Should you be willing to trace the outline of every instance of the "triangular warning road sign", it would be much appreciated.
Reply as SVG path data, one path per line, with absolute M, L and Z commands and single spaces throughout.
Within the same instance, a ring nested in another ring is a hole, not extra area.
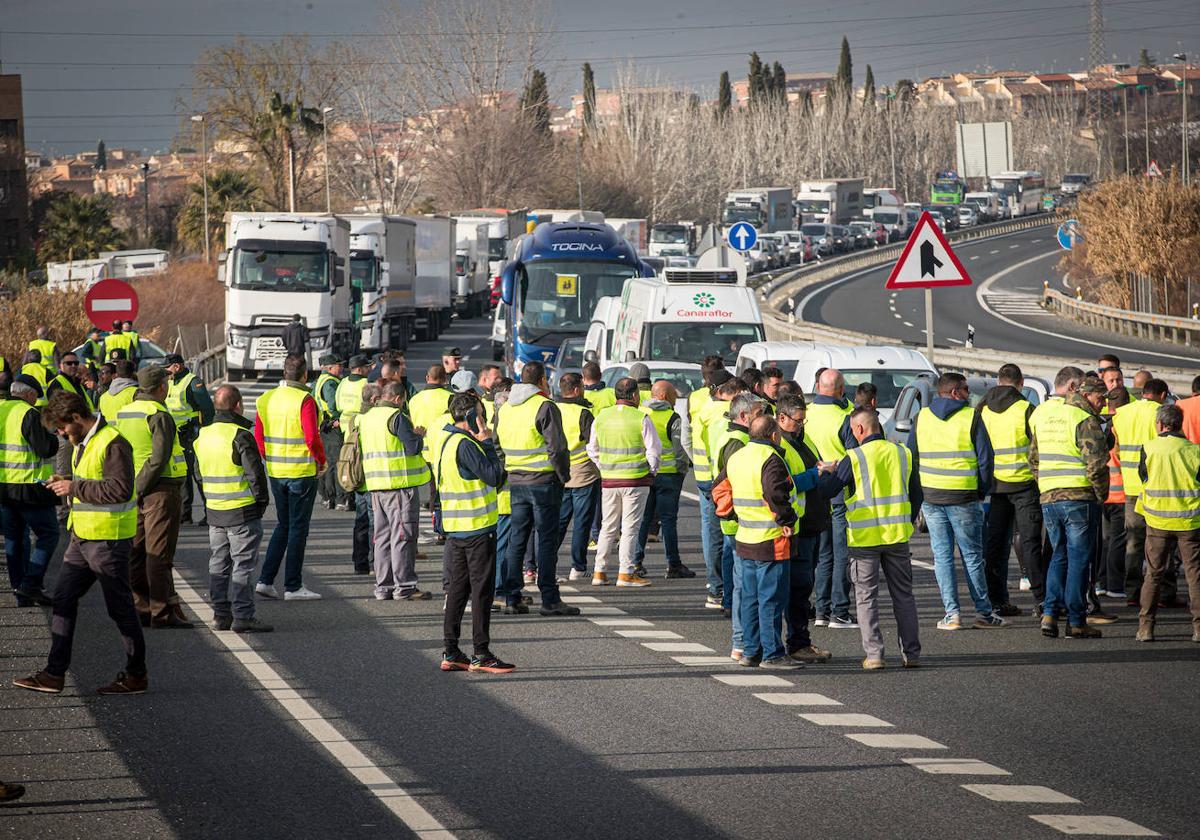
M 1162 172 L 1156 161 L 1157 160 L 1152 160 L 1147 169 L 1146 174 L 1149 177 L 1162 177 Z
M 900 257 L 889 276 L 885 288 L 892 289 L 971 285 L 972 281 L 961 263 L 953 252 L 944 235 L 927 210 L 921 216 Z

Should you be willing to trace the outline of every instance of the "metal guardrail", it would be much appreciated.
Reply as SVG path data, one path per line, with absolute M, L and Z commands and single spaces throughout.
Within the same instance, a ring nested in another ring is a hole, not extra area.
M 188 368 L 194 373 L 210 388 L 223 383 L 226 377 L 226 361 L 225 344 L 221 343 L 193 357 L 188 360 Z
M 1088 325 L 1117 334 L 1195 347 L 1200 341 L 1200 320 L 1120 309 L 1083 301 L 1047 287 L 1043 293 L 1043 304 L 1049 311 L 1061 314 Z

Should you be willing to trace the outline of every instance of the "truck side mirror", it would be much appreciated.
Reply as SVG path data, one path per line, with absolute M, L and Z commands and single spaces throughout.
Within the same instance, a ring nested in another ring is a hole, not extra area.
M 218 275 L 226 287 L 231 287 L 232 283 L 232 263 L 229 259 L 230 251 L 222 251 L 217 255 L 218 271 Z
M 390 263 L 386 262 L 381 262 L 379 265 L 380 272 L 383 274 L 390 274 Z
M 598 353 L 594 350 L 587 350 L 584 354 L 584 361 L 587 363 L 599 363 L 599 358 Z
M 509 262 L 503 267 L 501 275 L 501 298 L 504 303 L 509 306 L 513 306 L 516 269 L 518 264 L 515 262 Z
M 345 261 L 337 257 L 331 257 L 331 264 L 330 269 L 332 281 L 331 286 L 331 290 L 345 286 L 345 279 L 343 271 L 341 269 Z
M 632 363 L 637 360 L 636 353 L 632 350 L 628 350 L 630 351 L 626 351 L 624 361 L 627 363 Z

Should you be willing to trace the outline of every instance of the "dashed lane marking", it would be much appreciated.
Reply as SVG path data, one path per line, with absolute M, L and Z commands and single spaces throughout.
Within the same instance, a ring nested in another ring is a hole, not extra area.
M 1019 247 L 1020 246 L 1016 244 L 1008 245 L 1009 249 L 1015 249 Z
M 642 645 L 648 649 L 656 652 L 673 653 L 683 653 L 710 654 L 714 653 L 713 649 L 709 647 L 698 643 L 686 642 L 649 642 Z
M 1160 836 L 1157 832 L 1139 825 L 1123 818 L 1113 816 L 1049 814 L 1051 815 L 1029 815 L 1032 819 L 1066 834 L 1075 835 L 1088 835 L 1138 837 Z
M 999 249 L 993 249 L 989 251 L 989 254 L 995 254 L 999 253 Z
M 885 749 L 946 749 L 946 746 L 923 736 L 914 734 L 853 733 L 848 733 L 846 737 L 869 747 Z
M 672 631 L 660 630 L 633 629 L 627 630 L 617 629 L 613 631 L 619 636 L 636 639 L 671 639 L 678 640 L 683 638 L 681 635 Z
M 472 351 L 480 349 L 482 345 L 477 343 L 477 344 L 470 346 L 470 350 Z
M 743 687 L 750 686 L 781 687 L 793 687 L 792 683 L 778 676 L 763 674 L 739 674 L 737 675 L 714 675 L 713 678 L 727 685 Z
M 898 319 L 902 319 L 903 317 L 902 315 L 897 312 L 893 311 L 892 313 L 895 318 Z
M 653 623 L 643 619 L 635 618 L 614 618 L 601 617 L 597 618 L 589 618 L 588 620 L 600 626 L 619 627 L 653 627 Z
M 975 260 L 979 259 L 979 255 L 971 255 L 968 260 Z
M 699 495 L 686 490 L 681 492 L 681 496 L 685 497 L 695 502 L 699 503 L 700 499 Z
M 390 811 L 418 836 L 430 840 L 452 840 L 455 835 L 448 830 L 409 793 L 398 785 L 335 727 L 324 718 L 306 701 L 249 645 L 238 635 L 230 631 L 217 632 L 209 630 L 233 655 L 253 679 L 352 776 L 356 779 Z M 184 602 L 198 615 L 212 612 L 210 608 L 183 577 L 175 573 L 176 590 Z
M 962 758 L 905 757 L 902 761 L 924 772 L 935 775 L 973 775 L 1010 776 L 1010 772 L 999 767 L 974 759 Z
M 894 728 L 893 724 L 868 714 L 854 713 L 800 713 L 800 717 L 820 726 L 873 727 L 884 728 Z
M 808 706 L 842 706 L 841 702 L 827 696 L 815 693 L 785 692 L 755 693 L 753 696 L 768 703 L 775 705 Z
M 993 784 L 963 784 L 964 789 L 996 802 L 1080 804 L 1079 800 L 1045 786 L 1035 785 Z
M 687 666 L 694 667 L 707 667 L 724 665 L 727 666 L 740 666 L 728 656 L 713 655 L 711 656 L 677 656 L 671 657 L 676 663 Z
M 1031 243 L 1038 243 L 1043 240 L 1039 239 L 1041 238 L 1033 238 L 1035 239 L 1031 239 Z
M 906 320 L 901 322 L 907 327 L 914 327 L 914 324 L 911 322 Z

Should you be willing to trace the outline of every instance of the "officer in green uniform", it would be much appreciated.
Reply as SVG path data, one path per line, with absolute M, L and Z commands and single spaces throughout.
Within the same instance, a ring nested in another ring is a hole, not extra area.
M 192 523 L 193 483 L 200 486 L 196 474 L 193 443 L 201 427 L 211 422 L 214 414 L 213 404 L 204 382 L 187 368 L 183 358 L 177 354 L 168 354 L 164 360 L 164 365 L 170 376 L 169 390 L 165 404 L 177 426 L 187 465 L 187 472 L 182 491 L 182 523 Z M 207 525 L 203 512 L 197 525 Z M 201 506 L 203 506 L 203 491 L 200 487 Z
M 345 361 L 333 353 L 324 353 L 319 360 L 322 369 L 313 387 L 313 395 L 318 407 L 321 435 L 328 462 L 336 465 L 346 431 L 341 428 L 338 409 L 337 394 L 345 369 Z M 332 510 L 339 502 L 349 507 L 349 495 L 340 486 L 336 477 L 336 469 L 327 471 L 319 478 L 318 487 L 324 507 Z

